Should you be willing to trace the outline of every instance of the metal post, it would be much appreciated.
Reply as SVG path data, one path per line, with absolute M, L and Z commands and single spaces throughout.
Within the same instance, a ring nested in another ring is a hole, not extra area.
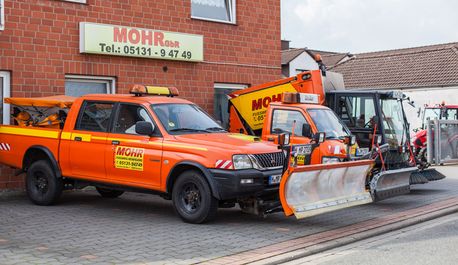
M 433 134 L 432 125 L 433 125 L 431 120 L 428 120 L 427 123 L 427 161 L 429 164 L 433 164 L 434 158 L 434 150 L 433 137 L 432 132 Z
M 435 159 L 435 164 L 436 166 L 440 164 L 441 162 L 440 137 L 440 126 L 439 121 L 436 117 L 434 120 L 434 133 Z

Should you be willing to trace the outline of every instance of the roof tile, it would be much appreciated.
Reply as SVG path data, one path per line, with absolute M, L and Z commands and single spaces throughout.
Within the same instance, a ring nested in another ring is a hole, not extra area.
M 427 87 L 452 86 L 458 85 L 458 43 L 448 43 L 435 45 L 393 50 L 357 54 L 350 59 L 330 68 L 330 70 L 343 74 L 345 84 L 347 88 L 385 88 L 389 89 L 404 88 Z

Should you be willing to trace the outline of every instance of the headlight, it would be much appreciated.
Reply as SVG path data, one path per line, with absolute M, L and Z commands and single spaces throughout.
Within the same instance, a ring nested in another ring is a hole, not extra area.
M 233 163 L 234 169 L 246 169 L 253 168 L 252 162 L 251 161 L 248 155 L 233 155 Z
M 322 164 L 325 164 L 336 163 L 340 162 L 340 159 L 337 157 L 323 157 L 322 160 Z

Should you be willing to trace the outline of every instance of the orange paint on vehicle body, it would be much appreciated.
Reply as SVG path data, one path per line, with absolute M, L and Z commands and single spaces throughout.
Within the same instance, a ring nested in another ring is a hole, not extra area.
M 11 151 L 0 151 L 0 162 L 21 169 L 26 151 L 33 146 L 41 146 L 49 149 L 57 162 L 63 176 L 96 182 L 102 182 L 140 188 L 150 189 L 162 192 L 167 192 L 167 179 L 175 165 L 183 161 L 190 161 L 209 169 L 215 168 L 217 160 L 232 160 L 233 154 L 248 154 L 278 152 L 276 144 L 248 140 L 243 137 L 234 137 L 229 133 L 207 133 L 176 135 L 171 135 L 161 126 L 161 122 L 149 106 L 153 104 L 163 104 L 167 103 L 188 104 L 193 104 L 184 99 L 159 96 L 107 95 L 88 95 L 77 99 L 73 102 L 62 130 L 31 127 L 25 127 L 4 125 L 0 126 L 0 142 L 7 142 L 11 147 Z M 142 106 L 148 111 L 162 136 L 160 137 L 77 130 L 75 128 L 80 109 L 85 101 L 98 101 L 118 103 L 136 104 Z M 116 161 L 116 156 L 125 158 L 120 161 Z M 123 147 L 116 150 L 119 145 Z M 137 160 L 141 157 L 142 161 Z

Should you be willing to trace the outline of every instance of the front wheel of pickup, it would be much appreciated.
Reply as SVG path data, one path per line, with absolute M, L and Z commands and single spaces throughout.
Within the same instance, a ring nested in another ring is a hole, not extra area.
M 173 187 L 172 198 L 174 209 L 183 221 L 196 224 L 207 222 L 215 218 L 218 206 L 218 200 L 212 196 L 211 190 L 207 182 L 200 172 L 194 171 L 186 171 L 179 176 Z
M 63 187 L 63 182 L 61 178 L 57 178 L 55 173 L 48 161 L 44 160 L 40 160 L 33 163 L 32 164 L 27 171 L 26 178 L 26 188 L 27 194 L 30 200 L 34 203 L 38 205 L 49 205 L 53 204 L 58 200 L 62 193 Z

